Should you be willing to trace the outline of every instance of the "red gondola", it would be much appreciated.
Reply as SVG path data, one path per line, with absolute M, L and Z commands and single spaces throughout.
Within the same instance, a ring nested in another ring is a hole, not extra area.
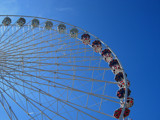
M 118 85 L 120 88 L 124 88 L 125 86 L 125 82 L 126 81 L 122 80 L 118 83 Z M 130 85 L 130 81 L 128 79 L 127 81 L 127 87 L 131 86 Z
M 116 74 L 115 79 L 118 83 L 119 82 L 123 80 L 124 79 L 123 74 L 122 72 L 118 72 L 120 73 Z M 127 78 L 127 74 L 125 74 L 126 76 Z
M 114 117 L 118 119 L 119 119 L 120 116 L 123 108 L 121 108 L 117 109 L 114 113 Z M 128 116 L 129 116 L 130 110 L 127 108 L 125 108 L 124 115 L 123 116 L 124 118 Z
M 117 93 L 117 97 L 121 99 L 122 98 L 124 98 L 125 94 L 125 88 L 122 88 L 118 90 Z M 128 89 L 128 93 L 127 97 L 131 95 L 130 94 L 131 92 L 129 88 Z

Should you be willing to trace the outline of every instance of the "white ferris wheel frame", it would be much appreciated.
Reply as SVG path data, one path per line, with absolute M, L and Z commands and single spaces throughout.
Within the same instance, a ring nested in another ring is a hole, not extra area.
M 123 74 L 125 83 L 125 88 L 127 88 L 127 79 L 125 73 L 125 72 L 120 61 L 116 55 L 108 45 L 106 44 L 100 39 L 94 35 L 87 31 L 83 29 L 73 25 L 60 21 L 46 18 L 40 17 L 31 16 L 19 15 L 0 15 L 0 17 L 7 17 L 5 16 L 12 17 L 19 17 L 30 18 L 43 19 L 49 21 L 54 21 L 56 22 L 65 24 L 73 27 L 78 29 L 79 30 L 84 31 L 82 32 L 87 33 L 95 38 L 100 41 L 101 41 L 102 44 L 111 51 L 115 58 L 116 59 L 118 60 L 119 64 L 122 69 Z M 122 110 L 122 112 L 120 116 L 119 120 L 122 120 L 123 119 L 123 115 L 126 107 L 127 95 L 128 97 L 127 93 L 128 95 L 128 89 L 125 89 L 125 95 L 123 100 L 124 102 L 124 106 Z M 11 113 L 12 115 L 13 113 L 12 117 L 13 115 L 15 118 L 16 120 L 16 115 L 15 117 L 14 114 L 15 113 L 11 110 L 9 105 L 5 99 L 2 93 L 0 91 L 1 97 L 0 102 L 2 103 L 1 99 L 4 99 L 4 101 L 7 105 L 8 109 Z M 7 111 L 5 108 L 5 107 L 3 108 Z M 91 45 L 88 46 L 92 47 Z M 101 55 L 100 52 L 99 54 Z M 8 116 L 10 116 L 9 114 Z

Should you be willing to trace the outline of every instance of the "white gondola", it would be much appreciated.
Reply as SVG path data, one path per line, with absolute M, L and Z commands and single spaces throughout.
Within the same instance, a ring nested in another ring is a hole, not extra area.
M 19 26 L 23 26 L 26 22 L 27 21 L 23 18 L 19 18 L 17 22 L 17 23 Z
M 125 88 L 125 83 L 124 78 L 122 81 L 118 82 L 118 86 L 121 88 Z M 127 87 L 130 87 L 130 82 L 131 81 L 127 80 Z
M 66 26 L 63 24 L 59 24 L 58 27 L 58 31 L 61 35 L 62 34 L 66 32 Z
M 123 71 L 122 70 L 120 67 L 121 66 L 117 64 L 113 66 L 112 65 L 112 70 L 114 74 L 116 74 Z
M 10 25 L 11 23 L 11 19 L 9 17 L 5 17 L 3 21 L 2 22 L 3 25 L 6 26 Z
M 32 22 L 32 27 L 34 27 L 34 28 L 39 26 L 39 20 L 37 19 L 33 19 Z
M 130 97 L 127 97 L 126 106 L 126 108 L 128 108 L 132 107 L 134 103 L 134 99 Z M 124 106 L 124 102 L 122 100 L 121 105 L 122 109 Z
M 83 44 L 87 45 L 90 44 L 90 35 L 88 34 L 83 34 L 81 37 L 81 39 L 83 43 Z
M 100 41 L 99 40 L 95 40 L 92 44 L 93 51 L 98 52 L 96 53 L 100 53 L 102 50 L 102 45 Z
M 113 58 L 112 54 L 106 54 L 102 57 L 104 58 L 106 62 L 109 62 L 113 60 Z
M 54 24 L 50 21 L 46 21 L 45 24 L 45 29 L 50 30 L 52 29 L 53 25 Z
M 93 51 L 99 53 L 102 51 L 102 46 L 100 45 L 96 45 L 94 46 L 93 47 Z
M 102 55 L 104 60 L 109 63 L 109 62 L 113 60 L 113 56 L 110 50 L 108 49 L 106 49 L 102 51 Z
M 78 29 L 76 28 L 72 28 L 70 31 L 70 36 L 73 38 L 77 38 L 78 36 Z

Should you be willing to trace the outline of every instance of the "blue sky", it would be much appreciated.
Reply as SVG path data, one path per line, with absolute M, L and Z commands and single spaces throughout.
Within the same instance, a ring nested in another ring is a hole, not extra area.
M 160 0 L 121 0 L 123 1 L 115 0 L 33 0 L 35 1 L 27 0 L 24 1 L 20 0 L 1 0 L 0 5 L 0 14 L 10 14 L 23 15 L 44 17 L 62 21 L 75 25 L 84 29 L 95 35 L 101 39 L 112 48 L 120 60 L 124 68 L 128 75 L 128 78 L 131 82 L 131 89 L 132 91 L 131 96 L 135 99 L 135 103 L 131 110 L 130 117 L 134 120 L 159 120 L 159 115 L 158 117 L 160 105 L 158 102 L 160 98 L 159 95 L 159 86 L 160 82 L 158 77 L 160 64 L 159 62 L 160 58 L 159 56 L 160 48 L 159 50 L 160 38 Z

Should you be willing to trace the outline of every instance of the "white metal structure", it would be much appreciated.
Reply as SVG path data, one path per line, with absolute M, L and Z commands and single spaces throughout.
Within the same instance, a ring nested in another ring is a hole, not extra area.
M 103 60 L 101 53 L 97 53 L 93 51 L 92 44 L 93 41 L 98 40 L 102 42 L 102 49 L 110 49 L 113 55 L 113 58 L 118 60 L 120 62 L 112 50 L 100 39 L 88 32 L 80 28 L 60 21 L 38 17 L 11 15 L 0 15 L 0 22 L 6 17 L 8 17 L 13 21 L 9 24 L 5 25 L 1 23 L 0 38 L 0 101 L 1 105 L 0 109 L 3 107 L 6 114 L 1 115 L 1 119 L 22 120 L 53 120 L 95 120 L 114 120 L 113 114 L 115 109 L 117 109 L 122 101 L 126 103 L 127 94 L 126 93 L 124 99 L 117 98 L 116 93 L 118 89 L 118 84 L 114 79 L 114 75 L 107 62 Z M 84 45 L 81 40 L 81 35 L 85 33 L 89 34 L 91 42 L 88 45 Z M 60 34 L 57 28 L 61 24 L 66 26 L 64 34 Z M 71 37 L 70 30 L 76 30 L 76 37 Z M 20 20 L 19 18 L 24 18 L 25 22 Z M 122 114 L 124 113 L 124 109 L 123 108 Z M 122 68 L 123 73 L 124 75 L 124 70 Z M 34 18 L 35 25 L 33 22 Z M 122 119 L 123 114 L 120 118 Z M 122 69 L 121 63 L 120 65 Z

